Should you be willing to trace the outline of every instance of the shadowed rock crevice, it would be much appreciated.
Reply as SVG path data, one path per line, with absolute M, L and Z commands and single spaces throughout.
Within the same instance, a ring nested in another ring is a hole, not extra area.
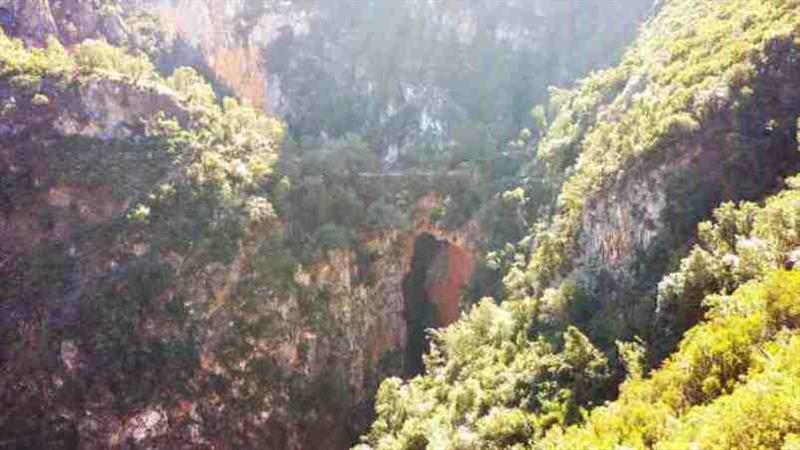
M 407 331 L 407 341 L 404 365 L 406 376 L 411 376 L 421 373 L 423 369 L 422 355 L 427 350 L 428 344 L 426 329 L 437 326 L 435 305 L 428 296 L 426 288 L 428 272 L 438 252 L 447 246 L 447 242 L 439 241 L 431 234 L 422 234 L 415 240 L 414 251 L 410 270 L 403 280 L 403 292 L 405 303 L 405 315 Z
M 461 292 L 468 283 L 473 271 L 473 257 L 469 252 L 445 240 L 438 239 L 430 234 L 423 233 L 415 241 L 410 271 L 403 280 L 403 292 L 405 303 L 405 316 L 407 331 L 407 341 L 404 364 L 406 376 L 421 374 L 424 368 L 422 356 L 428 349 L 429 345 L 426 329 L 448 326 L 459 318 Z

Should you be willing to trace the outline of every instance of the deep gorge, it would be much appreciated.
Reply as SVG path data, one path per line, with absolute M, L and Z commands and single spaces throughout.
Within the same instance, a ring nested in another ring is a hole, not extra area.
M 672 448 L 795 450 L 800 444 L 800 422 L 797 417 L 800 341 L 800 236 L 800 138 L 800 3 L 796 0 L 329 0 L 0 0 L 0 449 L 409 450 Z

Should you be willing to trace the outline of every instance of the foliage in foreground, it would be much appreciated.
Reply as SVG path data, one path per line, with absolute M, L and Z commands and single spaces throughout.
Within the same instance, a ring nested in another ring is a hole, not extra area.
M 719 449 L 794 448 L 800 435 L 800 385 L 800 271 L 771 270 L 763 280 L 747 283 L 728 296 L 710 296 L 705 300 L 709 307 L 708 320 L 687 332 L 677 352 L 647 379 L 635 373 L 622 385 L 619 399 L 590 413 L 585 424 L 564 430 L 556 429 L 536 447 L 550 449 L 631 447 L 663 449 L 686 448 Z
M 800 367 L 800 272 L 783 270 L 783 263 L 800 244 L 800 192 L 794 177 L 785 191 L 768 199 L 762 207 L 751 203 L 722 205 L 715 213 L 715 220 L 698 226 L 705 242 L 684 259 L 679 271 L 664 278 L 660 301 L 696 311 L 694 315 L 706 319 L 686 332 L 676 352 L 647 377 L 644 348 L 640 343 L 618 343 L 618 362 L 626 367 L 629 379 L 621 386 L 619 399 L 602 407 L 591 408 L 607 391 L 609 361 L 576 329 L 569 326 L 555 345 L 551 341 L 559 327 L 548 328 L 547 305 L 559 302 L 564 292 L 550 290 L 539 300 L 508 301 L 499 306 L 486 299 L 463 320 L 434 334 L 436 345 L 428 356 L 428 373 L 405 384 L 393 379 L 383 383 L 378 398 L 378 417 L 363 448 L 448 448 L 461 449 L 510 447 L 558 449 L 613 448 L 618 445 L 635 448 L 688 448 L 694 442 L 705 448 L 790 448 L 800 432 L 800 390 L 797 383 Z

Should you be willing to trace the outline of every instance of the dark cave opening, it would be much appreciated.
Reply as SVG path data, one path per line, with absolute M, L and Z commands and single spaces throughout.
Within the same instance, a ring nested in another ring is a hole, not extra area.
M 426 329 L 438 327 L 436 308 L 426 289 L 428 274 L 430 269 L 437 254 L 449 245 L 446 241 L 441 241 L 429 234 L 422 234 L 415 240 L 410 272 L 404 277 L 402 287 L 405 304 L 405 316 L 407 333 L 406 337 L 407 341 L 404 358 L 404 372 L 408 378 L 422 373 L 424 368 L 422 355 L 427 351 L 429 344 Z

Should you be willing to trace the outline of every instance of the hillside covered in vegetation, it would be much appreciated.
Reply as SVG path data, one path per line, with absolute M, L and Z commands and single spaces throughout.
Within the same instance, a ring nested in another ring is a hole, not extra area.
M 553 213 L 540 217 L 530 236 L 497 257 L 506 268 L 504 297 L 483 300 L 456 324 L 433 333 L 425 375 L 405 382 L 393 378 L 382 383 L 377 399 L 378 418 L 360 448 L 577 448 L 795 448 L 800 430 L 796 309 L 800 296 L 793 268 L 798 244 L 797 214 L 800 210 L 796 179 L 781 180 L 798 169 L 797 127 L 800 110 L 798 59 L 800 4 L 794 1 L 674 1 L 665 2 L 657 16 L 649 21 L 618 67 L 592 74 L 571 91 L 554 90 L 545 111 L 551 126 L 537 147 L 537 159 L 529 164 L 526 196 L 544 202 Z M 742 199 L 760 201 L 736 204 L 725 201 Z
M 796 449 L 800 442 L 800 0 L 379 1 L 0 0 L 0 449 L 617 449 Z

